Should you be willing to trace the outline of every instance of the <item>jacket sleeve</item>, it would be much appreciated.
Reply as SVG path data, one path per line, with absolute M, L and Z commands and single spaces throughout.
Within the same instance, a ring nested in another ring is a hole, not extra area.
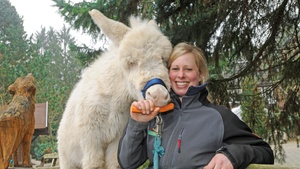
M 224 124 L 224 133 L 223 142 L 224 146 L 217 150 L 217 153 L 222 153 L 228 157 L 234 166 L 234 168 L 246 168 L 249 164 L 253 163 L 260 164 L 274 164 L 274 157 L 273 152 L 271 148 L 268 143 L 258 136 L 253 133 L 251 129 L 232 112 L 228 109 L 219 107 L 217 109 L 221 114 Z
M 148 123 L 137 122 L 130 118 L 127 126 L 125 129 L 123 137 L 120 140 L 118 150 L 118 161 L 121 167 L 121 168 L 128 169 L 135 169 L 139 167 L 141 165 L 148 159 L 147 154 L 146 136 L 147 137 L 146 131 L 148 124 Z

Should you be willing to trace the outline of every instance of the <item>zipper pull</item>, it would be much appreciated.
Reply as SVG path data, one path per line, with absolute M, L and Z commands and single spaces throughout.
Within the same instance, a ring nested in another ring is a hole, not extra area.
M 181 151 L 181 146 L 182 136 L 184 129 L 185 128 L 183 128 L 180 133 L 177 141 L 177 148 L 179 154 Z

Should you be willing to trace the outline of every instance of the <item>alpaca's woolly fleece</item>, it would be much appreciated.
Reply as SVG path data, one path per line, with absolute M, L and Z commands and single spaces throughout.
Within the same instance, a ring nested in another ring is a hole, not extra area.
M 152 99 L 156 106 L 162 106 L 168 103 L 170 99 L 169 93 L 170 83 L 166 66 L 166 62 L 172 50 L 172 46 L 168 38 L 163 35 L 154 21 L 147 21 L 132 17 L 130 19 L 131 27 L 128 27 L 122 23 L 109 19 L 100 12 L 93 9 L 90 13 L 91 17 L 101 30 L 113 43 L 109 48 L 109 50 L 105 52 L 88 67 L 84 72 L 81 79 L 74 88 L 67 102 L 65 110 L 58 129 L 58 149 L 60 165 L 60 169 L 81 168 L 87 169 L 104 168 L 109 168 L 114 169 L 119 168 L 117 160 L 117 150 L 120 137 L 128 120 L 130 107 L 131 103 L 135 100 L 139 100 L 144 99 L 141 92 L 145 84 L 152 78 L 160 78 L 166 84 L 167 88 L 160 85 L 151 86 L 146 92 L 146 99 Z

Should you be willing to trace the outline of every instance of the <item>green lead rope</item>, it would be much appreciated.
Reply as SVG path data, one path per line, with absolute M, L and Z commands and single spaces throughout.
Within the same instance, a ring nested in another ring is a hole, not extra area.
M 164 149 L 161 145 L 161 131 L 162 119 L 160 115 L 159 115 L 157 116 L 156 117 L 156 128 L 155 126 L 154 130 L 148 130 L 148 135 L 154 136 L 154 143 L 153 147 L 154 147 L 153 151 L 152 151 L 154 155 L 153 160 L 153 165 L 154 169 L 158 169 L 159 167 L 159 157 L 161 157 L 165 154 Z
M 164 153 L 164 149 L 161 145 L 161 138 L 158 134 L 155 138 L 154 143 L 154 149 L 153 151 L 154 157 L 153 161 L 154 159 L 154 169 L 158 169 L 159 167 L 158 163 L 159 161 L 159 157 L 162 157 L 163 156 L 165 152 Z

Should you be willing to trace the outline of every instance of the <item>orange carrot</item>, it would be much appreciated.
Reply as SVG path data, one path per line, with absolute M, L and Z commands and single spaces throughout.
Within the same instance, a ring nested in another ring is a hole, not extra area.
M 170 110 L 173 110 L 174 108 L 174 104 L 172 103 L 170 103 L 166 105 L 161 107 L 160 108 L 159 112 L 161 113 L 166 112 Z M 131 106 L 131 112 L 136 113 L 141 113 L 142 111 L 136 107 L 135 106 Z M 154 109 L 156 108 L 155 106 Z

